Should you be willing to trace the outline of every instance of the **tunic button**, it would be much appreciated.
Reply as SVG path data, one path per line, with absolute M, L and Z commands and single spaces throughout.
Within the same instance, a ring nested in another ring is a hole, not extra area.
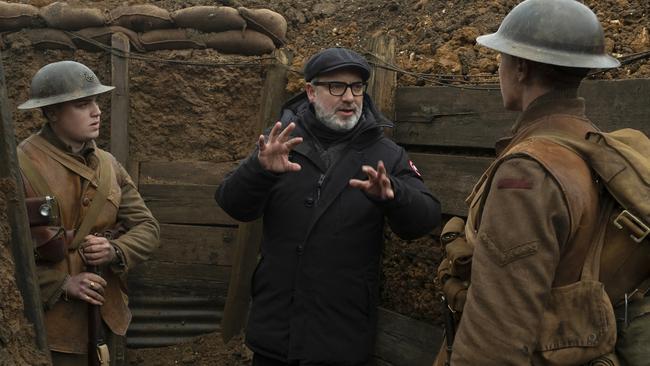
M 314 204 L 314 198 L 312 197 L 306 197 L 304 201 L 304 205 L 307 207 L 312 207 Z
M 304 246 L 302 245 L 298 245 L 296 249 L 296 252 L 300 255 L 302 255 L 304 251 Z
M 82 205 L 84 206 L 88 206 L 90 203 L 90 199 L 88 197 L 84 197 L 82 201 Z

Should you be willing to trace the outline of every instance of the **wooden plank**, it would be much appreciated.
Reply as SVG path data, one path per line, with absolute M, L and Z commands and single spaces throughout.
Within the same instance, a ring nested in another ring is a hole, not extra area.
M 198 264 L 219 265 L 228 266 L 232 265 L 232 261 L 237 233 L 237 229 L 233 228 L 213 227 L 207 226 L 179 225 L 161 224 L 161 246 L 153 255 L 151 259 L 162 262 L 169 262 L 191 264 Z
M 232 274 L 228 290 L 228 295 L 221 325 L 223 341 L 227 342 L 234 336 L 240 333 L 246 322 L 248 314 L 250 298 L 250 290 L 252 275 L 258 260 L 259 247 L 262 239 L 262 219 L 247 223 L 242 223 L 239 228 L 236 250 L 233 262 Z M 274 122 L 286 98 L 287 72 L 292 60 L 292 55 L 283 50 L 275 51 L 276 61 L 269 67 L 261 93 L 262 99 L 258 119 L 257 130 L 261 132 L 268 126 Z
M 129 287 L 145 286 L 152 285 L 171 288 L 182 289 L 186 292 L 196 289 L 222 289 L 225 293 L 225 288 L 230 278 L 231 266 L 225 266 L 164 262 L 154 260 L 150 260 L 139 265 L 132 269 L 129 278 Z
M 368 93 L 377 107 L 386 117 L 392 121 L 395 117 L 395 92 L 397 85 L 397 73 L 393 71 L 378 67 L 375 67 L 368 82 Z M 380 35 L 370 39 L 369 46 L 374 61 L 377 65 L 394 64 L 395 60 L 396 38 L 393 36 L 387 37 Z M 385 127 L 384 131 L 386 135 L 391 136 L 393 131 Z
M 42 303 L 40 297 L 40 291 L 35 273 L 35 261 L 33 255 L 31 237 L 24 200 L 25 200 L 21 175 L 19 171 L 16 150 L 15 132 L 11 113 L 8 101 L 2 57 L 0 52 L 0 157 L 0 180 L 9 188 L 7 194 L 7 219 L 11 229 L 11 245 L 10 250 L 14 259 L 16 284 L 22 295 L 26 319 L 34 326 L 36 345 L 49 361 L 49 352 L 46 341 L 46 334 L 43 321 Z
M 233 170 L 238 165 L 237 161 L 217 163 L 202 161 L 175 161 L 171 162 L 159 161 L 148 161 L 140 163 L 140 183 L 178 184 L 219 185 L 226 174 Z
M 443 213 L 452 215 L 467 216 L 467 207 L 465 200 L 480 177 L 494 159 L 486 157 L 477 157 L 453 155 L 414 153 L 408 154 L 421 173 L 426 184 L 430 189 L 434 196 L 438 198 L 441 202 Z
M 378 326 L 376 338 L 374 355 L 377 360 L 376 365 L 409 366 L 431 366 L 443 340 L 443 330 L 430 324 L 410 318 L 383 308 L 378 308 Z
M 468 90 L 449 87 L 403 87 L 396 90 L 396 114 L 397 124 L 394 134 L 395 140 L 402 144 L 453 147 L 471 147 L 492 149 L 496 140 L 508 134 L 519 113 L 504 110 L 499 90 Z M 650 107 L 646 99 L 638 96 L 650 95 L 650 80 L 646 79 L 637 80 L 595 81 L 585 81 L 578 93 L 587 99 L 587 114 L 602 130 L 611 130 L 627 127 L 636 128 L 650 134 L 650 127 L 647 123 L 650 118 Z
M 119 51 L 111 55 L 112 85 L 116 87 L 111 96 L 111 125 L 110 144 L 111 152 L 122 165 L 127 166 L 129 154 L 129 139 L 128 128 L 130 107 L 129 102 L 129 82 L 128 59 L 118 53 L 122 53 L 127 57 L 130 50 L 130 43 L 128 38 L 125 34 L 117 32 L 112 35 L 112 48 Z
M 170 184 L 140 184 L 139 190 L 145 202 L 154 215 L 161 223 L 178 224 L 219 225 L 235 226 L 239 223 L 233 219 L 222 210 L 217 204 L 214 199 L 214 194 L 217 188 L 217 185 L 192 185 Z

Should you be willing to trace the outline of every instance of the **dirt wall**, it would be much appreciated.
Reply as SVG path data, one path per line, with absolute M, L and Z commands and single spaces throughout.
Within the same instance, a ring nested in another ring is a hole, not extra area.
M 15 282 L 15 268 L 10 249 L 11 245 L 11 229 L 8 224 L 7 201 L 15 199 L 16 189 L 15 181 L 8 179 L 0 179 L 0 366 L 39 365 L 48 365 L 45 356 L 37 349 L 33 327 L 24 316 L 24 309 L 23 300 Z
M 259 98 L 264 68 L 260 66 L 245 67 L 193 66 L 138 60 L 131 60 L 129 66 L 130 82 L 130 158 L 140 161 L 147 160 L 191 160 L 228 161 L 243 158 L 254 144 L 254 137 L 257 133 L 253 129 L 259 107 Z M 37 50 L 27 47 L 13 47 L 4 51 L 2 59 L 6 70 L 8 95 L 14 107 L 29 98 L 29 85 L 31 78 L 39 68 L 48 63 L 68 59 L 79 61 L 90 67 L 104 84 L 111 84 L 110 55 L 85 51 Z M 250 62 L 257 58 L 219 55 L 213 50 L 150 51 L 147 56 L 157 58 L 188 60 L 209 64 Z M 22 111 L 14 110 L 14 120 L 18 142 L 39 129 L 44 121 L 40 110 Z M 98 98 L 102 114 L 102 130 L 98 142 L 100 146 L 107 147 L 110 134 L 110 96 L 104 94 Z

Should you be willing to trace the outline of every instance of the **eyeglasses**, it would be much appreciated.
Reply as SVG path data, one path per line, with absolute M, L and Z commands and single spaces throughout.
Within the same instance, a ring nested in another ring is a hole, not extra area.
M 354 97 L 355 96 L 361 96 L 365 92 L 367 85 L 365 82 L 357 82 L 349 84 L 342 82 L 332 81 L 330 82 L 311 82 L 312 85 L 324 86 L 328 86 L 329 92 L 332 96 L 343 96 L 349 87 Z

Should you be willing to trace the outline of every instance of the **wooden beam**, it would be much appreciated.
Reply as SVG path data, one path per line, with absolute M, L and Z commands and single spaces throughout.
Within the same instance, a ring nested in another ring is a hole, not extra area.
M 443 340 L 443 330 L 439 327 L 420 321 L 380 307 L 378 311 L 378 324 L 374 354 L 377 365 L 386 366 L 431 366 Z
M 395 63 L 396 38 L 393 36 L 388 37 L 380 35 L 370 39 L 368 48 L 371 53 L 370 61 L 376 64 L 368 82 L 368 93 L 377 107 L 386 117 L 392 121 L 395 119 L 395 92 L 397 85 L 397 73 L 377 66 Z M 392 136 L 392 129 L 384 128 L 385 135 Z
M 32 249 L 32 243 L 25 205 L 25 199 L 22 180 L 17 161 L 15 134 L 11 113 L 8 101 L 2 57 L 0 52 L 0 157 L 0 180 L 4 181 L 8 187 L 7 196 L 7 209 L 8 223 L 11 229 L 11 245 L 10 250 L 14 259 L 16 284 L 22 295 L 25 315 L 27 319 L 34 326 L 36 347 L 49 359 L 49 351 L 46 341 L 46 334 L 43 320 L 42 303 L 40 296 L 40 291 L 35 272 L 36 267 Z
M 174 161 L 170 162 L 158 161 L 150 161 L 146 162 L 141 162 L 139 172 L 141 184 L 155 183 L 160 184 L 187 184 L 210 185 L 219 185 L 227 173 L 231 171 L 238 165 L 238 161 L 217 163 L 204 161 Z
M 244 328 L 248 314 L 250 302 L 250 288 L 252 275 L 257 263 L 262 236 L 262 219 L 247 223 L 240 224 L 237 239 L 237 244 L 235 252 L 227 299 L 221 326 L 223 341 L 227 342 Z M 286 97 L 287 73 L 292 60 L 292 55 L 283 50 L 275 51 L 276 61 L 268 67 L 262 93 L 262 99 L 258 118 L 257 131 L 261 131 L 276 121 Z
M 125 167 L 129 162 L 129 139 L 128 128 L 130 107 L 129 102 L 129 76 L 128 67 L 129 59 L 119 54 L 129 55 L 130 45 L 129 39 L 125 34 L 117 32 L 112 35 L 112 48 L 119 51 L 111 56 L 112 85 L 116 87 L 111 96 L 111 127 L 110 146 L 111 152 L 120 163 Z
M 207 226 L 179 225 L 161 224 L 161 245 L 159 249 L 153 253 L 151 260 L 155 261 L 168 262 L 191 264 L 199 264 L 229 266 L 231 265 L 236 241 L 237 232 L 237 228 L 230 228 Z
M 409 155 L 420 172 L 426 184 L 434 196 L 440 200 L 442 207 L 442 212 L 446 214 L 461 216 L 467 216 L 467 207 L 465 200 L 480 177 L 494 159 L 495 158 L 436 154 L 410 153 Z
M 499 138 L 508 135 L 518 113 L 504 110 L 499 90 L 471 90 L 448 87 L 403 87 L 396 90 L 396 116 L 397 124 L 394 134 L 395 141 L 404 144 L 449 147 L 468 147 L 492 149 Z M 642 96 L 650 95 L 650 80 L 646 79 L 636 80 L 615 80 L 587 81 L 583 83 L 578 94 L 585 97 L 587 116 L 602 129 L 608 131 L 628 127 L 638 129 L 650 134 L 650 127 L 647 123 L 650 118 L 650 106 Z
M 148 207 L 156 218 L 162 223 L 177 224 L 214 225 L 236 226 L 239 223 L 233 219 L 220 208 L 214 200 L 214 194 L 218 185 L 163 184 L 151 184 L 141 183 L 139 187 L 139 191 Z

